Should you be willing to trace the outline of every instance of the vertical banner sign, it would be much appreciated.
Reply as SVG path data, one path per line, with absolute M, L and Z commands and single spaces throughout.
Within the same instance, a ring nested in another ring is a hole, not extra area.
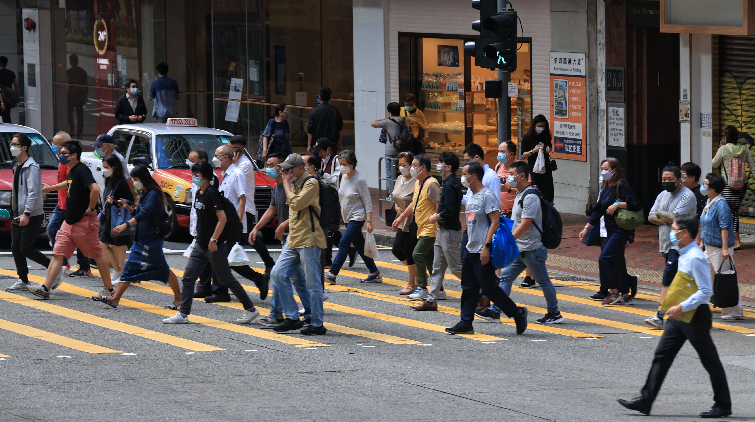
M 551 154 L 554 158 L 581 161 L 586 161 L 586 141 L 583 133 L 586 128 L 586 70 L 585 55 L 581 53 L 550 52 L 551 119 L 551 128 L 553 135 L 553 150 Z
M 95 21 L 93 26 L 94 52 L 94 74 L 95 96 L 95 133 L 107 133 L 110 128 L 117 123 L 114 116 L 115 102 L 120 94 L 118 90 L 112 90 L 117 84 L 115 77 L 115 68 L 117 71 L 117 57 L 115 49 L 115 20 L 98 17 Z

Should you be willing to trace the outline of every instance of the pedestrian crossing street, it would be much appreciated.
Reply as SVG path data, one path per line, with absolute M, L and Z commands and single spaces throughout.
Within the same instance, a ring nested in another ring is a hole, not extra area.
M 26 293 L 0 293 L 0 358 L 5 359 L 37 349 L 54 353 L 82 352 L 86 354 L 133 354 L 133 352 L 180 350 L 186 353 L 243 350 L 253 347 L 283 350 L 287 347 L 314 349 L 358 345 L 365 347 L 384 345 L 427 345 L 457 339 L 487 344 L 505 341 L 571 341 L 582 339 L 609 341 L 617 336 L 643 339 L 656 338 L 663 333 L 645 324 L 644 319 L 655 314 L 659 297 L 658 291 L 641 288 L 633 306 L 605 306 L 586 298 L 597 289 L 593 282 L 573 277 L 552 277 L 557 289 L 560 310 L 567 321 L 563 324 L 541 325 L 533 321 L 546 313 L 543 293 L 538 289 L 512 288 L 512 299 L 530 311 L 528 331 L 522 336 L 516 336 L 513 321 L 503 317 L 500 325 L 477 319 L 473 335 L 449 336 L 444 329 L 458 322 L 460 290 L 457 278 L 447 273 L 445 290 L 450 300 L 439 302 L 438 312 L 415 312 L 408 307 L 419 303 L 395 293 L 405 285 L 406 267 L 392 263 L 376 261 L 384 275 L 382 284 L 361 284 L 362 273 L 342 269 L 336 285 L 325 285 L 330 297 L 324 304 L 327 335 L 308 337 L 297 334 L 280 334 L 255 324 L 242 325 L 231 322 L 243 309 L 239 302 L 205 304 L 202 300 L 195 300 L 189 325 L 163 325 L 160 320 L 176 313 L 161 306 L 172 301 L 171 288 L 160 283 L 148 282 L 132 285 L 115 310 L 90 299 L 98 290 L 99 277 L 67 279 L 46 302 Z M 747 320 L 735 322 L 714 322 L 713 327 L 723 335 L 755 335 L 755 312 L 745 310 Z M 269 312 L 269 300 L 260 303 L 256 287 L 244 284 L 262 316 Z M 0 269 L 0 275 L 15 276 L 13 269 Z M 43 277 L 30 276 L 31 282 L 43 282 Z M 179 279 L 184 271 L 173 269 Z

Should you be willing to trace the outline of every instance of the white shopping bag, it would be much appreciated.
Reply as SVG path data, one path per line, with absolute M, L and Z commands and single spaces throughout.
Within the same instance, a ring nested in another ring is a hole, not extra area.
M 533 167 L 533 172 L 535 173 L 542 174 L 546 173 L 545 160 L 543 149 L 540 149 L 535 163 Z
M 238 242 L 232 248 L 228 256 L 228 261 L 230 266 L 245 266 L 249 265 L 249 258 L 247 254 Z
M 366 239 L 365 245 L 364 256 L 371 258 L 375 260 L 379 260 L 379 254 L 375 238 L 373 234 L 368 232 L 365 239 Z
M 194 239 L 187 249 L 185 251 L 183 254 L 184 257 L 188 259 L 190 256 L 194 248 L 196 243 L 196 239 Z

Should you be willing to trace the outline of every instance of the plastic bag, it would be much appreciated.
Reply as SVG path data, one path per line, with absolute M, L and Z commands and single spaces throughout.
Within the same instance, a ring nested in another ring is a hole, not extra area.
M 493 236 L 492 241 L 491 264 L 497 269 L 505 267 L 515 260 L 519 255 L 519 250 L 512 233 L 513 220 L 501 216 L 499 226 Z
M 535 163 L 533 167 L 533 171 L 534 173 L 543 174 L 546 172 L 545 162 L 545 158 L 543 149 L 540 149 Z
M 365 239 L 366 239 L 365 245 L 364 256 L 371 258 L 375 260 L 379 260 L 379 254 L 375 238 L 373 234 L 368 232 Z
M 183 254 L 183 255 L 185 258 L 189 259 L 190 256 L 196 244 L 196 240 L 195 238 L 187 248 Z
M 232 248 L 228 256 L 228 261 L 230 266 L 249 266 L 249 258 L 247 254 L 243 248 L 238 242 Z

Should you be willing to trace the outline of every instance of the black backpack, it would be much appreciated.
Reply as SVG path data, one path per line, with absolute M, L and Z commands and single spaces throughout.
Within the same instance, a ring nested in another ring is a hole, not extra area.
M 548 202 L 537 190 L 531 189 L 524 193 L 519 201 L 519 206 L 523 209 L 523 203 L 525 198 L 529 195 L 536 195 L 540 201 L 542 216 L 542 229 L 533 222 L 532 224 L 536 229 L 540 233 L 543 245 L 548 249 L 554 249 L 559 246 L 562 238 L 562 229 L 563 225 L 560 215 L 552 203 Z
M 340 227 L 341 217 L 340 202 L 337 189 L 333 186 L 314 176 L 308 176 L 305 180 L 302 186 L 310 179 L 315 179 L 319 185 L 319 204 L 321 208 L 319 216 L 312 206 L 309 206 L 309 211 L 311 215 L 312 227 L 312 231 L 315 231 L 314 221 L 315 217 L 319 220 L 320 225 L 325 233 L 329 229 L 336 229 Z M 299 218 L 301 210 L 296 217 Z
M 404 119 L 395 120 L 397 119 L 390 118 L 390 120 L 398 125 L 398 134 L 397 138 L 392 140 L 392 144 L 393 143 L 397 150 L 404 152 L 413 150 L 413 137 L 412 133 L 411 128 L 404 123 Z M 397 145 L 397 142 L 400 142 L 400 145 Z

